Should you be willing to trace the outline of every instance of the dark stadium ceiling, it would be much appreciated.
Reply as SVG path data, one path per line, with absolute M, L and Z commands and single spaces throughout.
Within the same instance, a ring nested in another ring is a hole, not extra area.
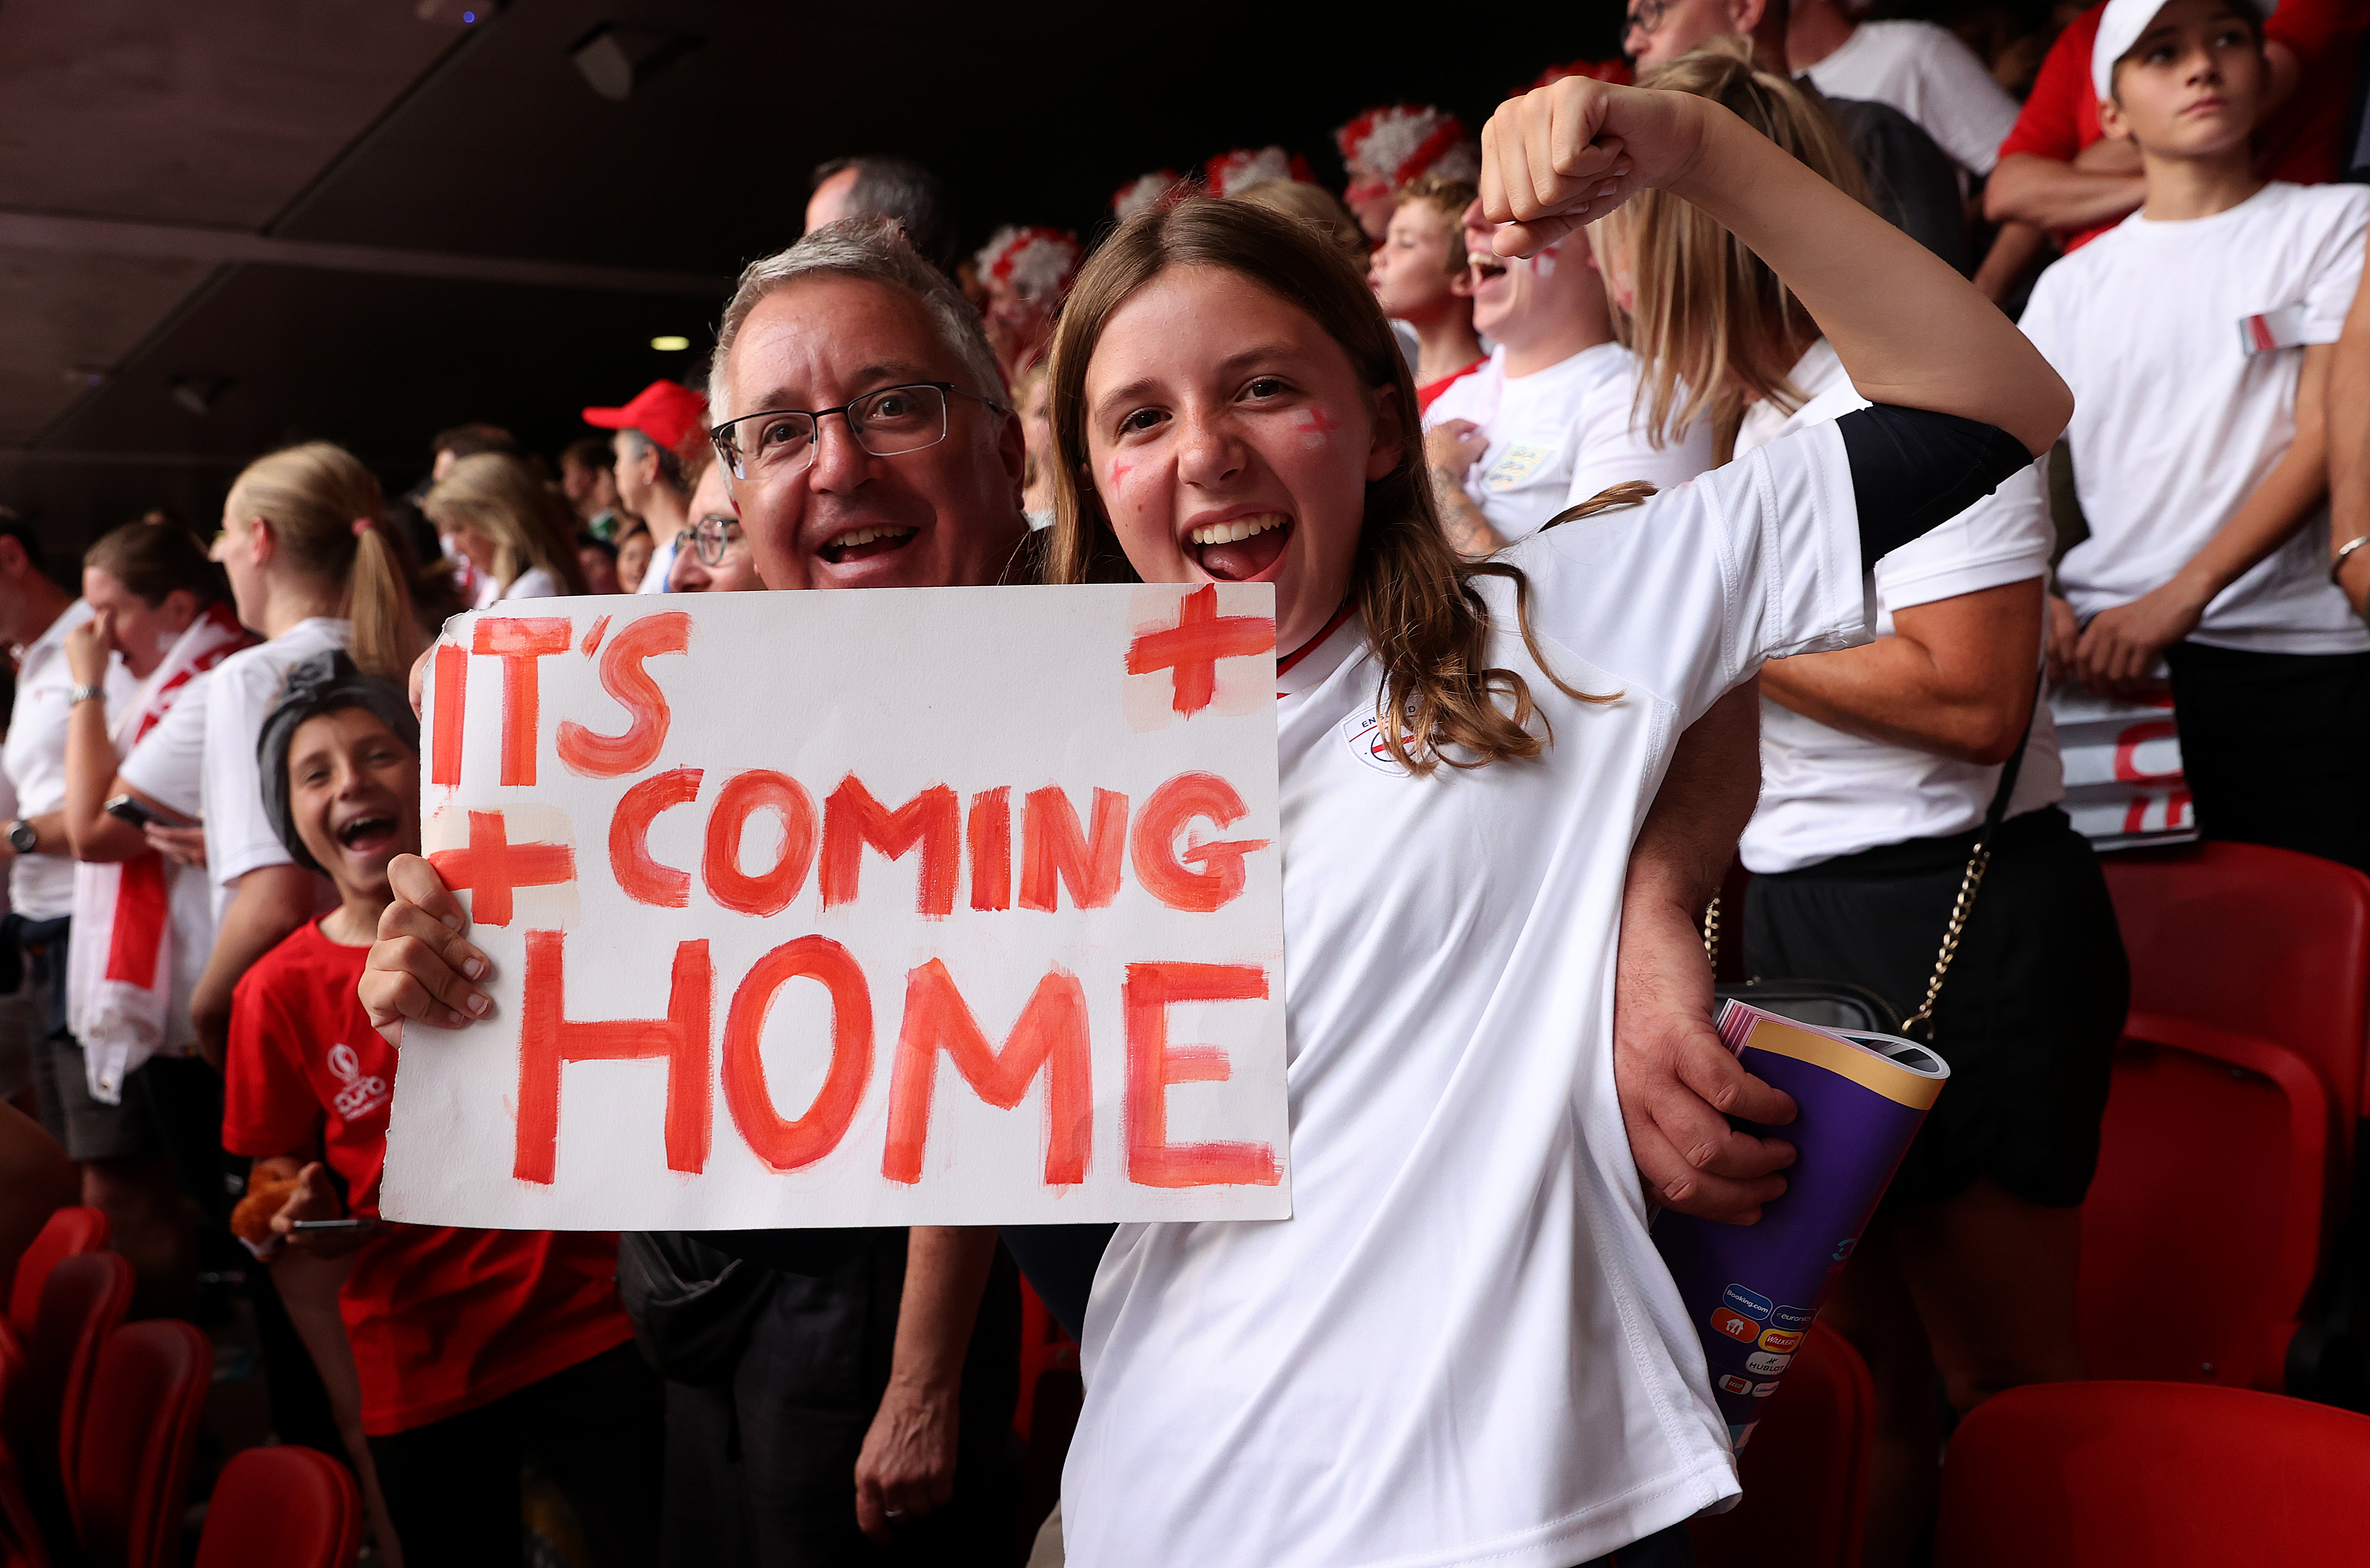
M 815 4 L 774 0 L 11 0 L 0 11 L 0 498 L 66 548 L 158 505 L 211 532 L 230 477 L 248 456 L 291 440 L 327 436 L 354 447 L 397 489 L 420 478 L 431 432 L 469 418 L 502 422 L 547 452 L 585 432 L 574 411 L 701 364 L 725 286 L 742 263 L 796 237 L 811 165 L 847 151 L 904 151 L 949 178 L 970 245 L 1004 221 L 1047 222 L 1089 233 L 1108 217 L 1108 193 L 1156 166 L 1187 168 L 1224 147 L 1284 142 L 1340 186 L 1329 130 L 1368 105 L 1398 99 L 1440 102 L 1477 125 L 1506 91 L 1551 63 L 1614 52 L 1616 0 L 1496 5 L 1468 17 L 1434 12 L 1413 39 L 1390 25 L 1402 7 L 1194 4 Z M 657 52 L 660 65 L 621 102 L 598 94 L 570 52 L 607 25 L 610 65 Z M 688 337 L 688 351 L 653 351 L 662 335 Z

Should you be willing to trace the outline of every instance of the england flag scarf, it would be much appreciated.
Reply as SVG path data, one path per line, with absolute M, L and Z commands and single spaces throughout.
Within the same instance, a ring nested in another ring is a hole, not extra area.
M 150 850 L 122 863 L 78 863 L 68 974 L 68 1026 L 83 1047 L 89 1092 L 103 1104 L 120 1104 L 123 1083 L 151 1056 L 185 1054 L 196 1042 L 189 1010 L 190 992 L 210 952 L 214 932 L 205 871 L 178 865 Z M 177 702 L 190 694 L 198 677 L 251 641 L 228 603 L 217 603 L 189 626 L 111 728 L 119 763 L 148 735 Z

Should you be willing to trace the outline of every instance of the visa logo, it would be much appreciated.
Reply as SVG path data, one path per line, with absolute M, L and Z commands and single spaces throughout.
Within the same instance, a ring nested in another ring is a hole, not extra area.
M 1769 1322 L 1774 1305 L 1768 1299 L 1736 1284 L 1731 1284 L 1725 1288 L 1721 1299 L 1726 1306 L 1759 1322 Z

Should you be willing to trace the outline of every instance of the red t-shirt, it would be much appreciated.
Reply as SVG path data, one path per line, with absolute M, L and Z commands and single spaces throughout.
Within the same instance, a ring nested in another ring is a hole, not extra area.
M 1455 382 L 1480 369 L 1489 362 L 1486 355 L 1461 368 L 1434 381 L 1419 385 L 1417 389 L 1420 417 L 1428 410 L 1432 402 Z
M 358 1365 L 365 1434 L 385 1436 L 470 1411 L 629 1340 L 632 1329 L 616 1299 L 615 1235 L 392 1225 L 377 1229 L 362 1248 L 341 1293 L 341 1310 Z M 372 1028 L 356 993 L 369 949 L 337 944 L 309 922 L 256 963 L 236 989 L 226 1072 L 224 1147 L 254 1159 L 315 1150 L 347 1183 L 352 1213 L 375 1215 L 397 1055 Z
M 2301 184 L 2325 183 L 2340 173 L 2340 151 L 2354 67 L 2370 17 L 2357 0 L 2284 0 L 2265 26 L 2266 38 L 2279 40 L 2295 51 L 2303 65 L 2300 79 L 2284 106 L 2257 131 L 2257 146 L 2265 177 Z M 2066 163 L 2101 137 L 2091 64 L 2103 4 L 2085 11 L 2063 30 L 2047 54 L 2017 122 L 1999 148 L 2000 157 L 2023 153 Z M 2065 238 L 2069 252 L 2113 225 L 2111 222 Z

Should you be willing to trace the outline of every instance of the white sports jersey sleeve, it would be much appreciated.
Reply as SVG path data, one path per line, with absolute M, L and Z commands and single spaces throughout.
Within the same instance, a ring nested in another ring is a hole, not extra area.
M 205 670 L 195 676 L 161 719 L 121 762 L 118 775 L 129 785 L 184 818 L 194 821 L 201 816 L 207 705 L 214 671 Z
M 1682 729 L 1769 658 L 1848 647 L 1868 641 L 1870 613 L 1858 558 L 1858 521 L 1847 455 L 1836 427 L 1825 422 L 1675 486 L 1644 507 L 1605 513 L 1547 530 L 1507 555 L 1532 576 L 1533 624 L 1542 635 L 1586 652 L 1592 662 L 1642 680 L 1677 708 Z

